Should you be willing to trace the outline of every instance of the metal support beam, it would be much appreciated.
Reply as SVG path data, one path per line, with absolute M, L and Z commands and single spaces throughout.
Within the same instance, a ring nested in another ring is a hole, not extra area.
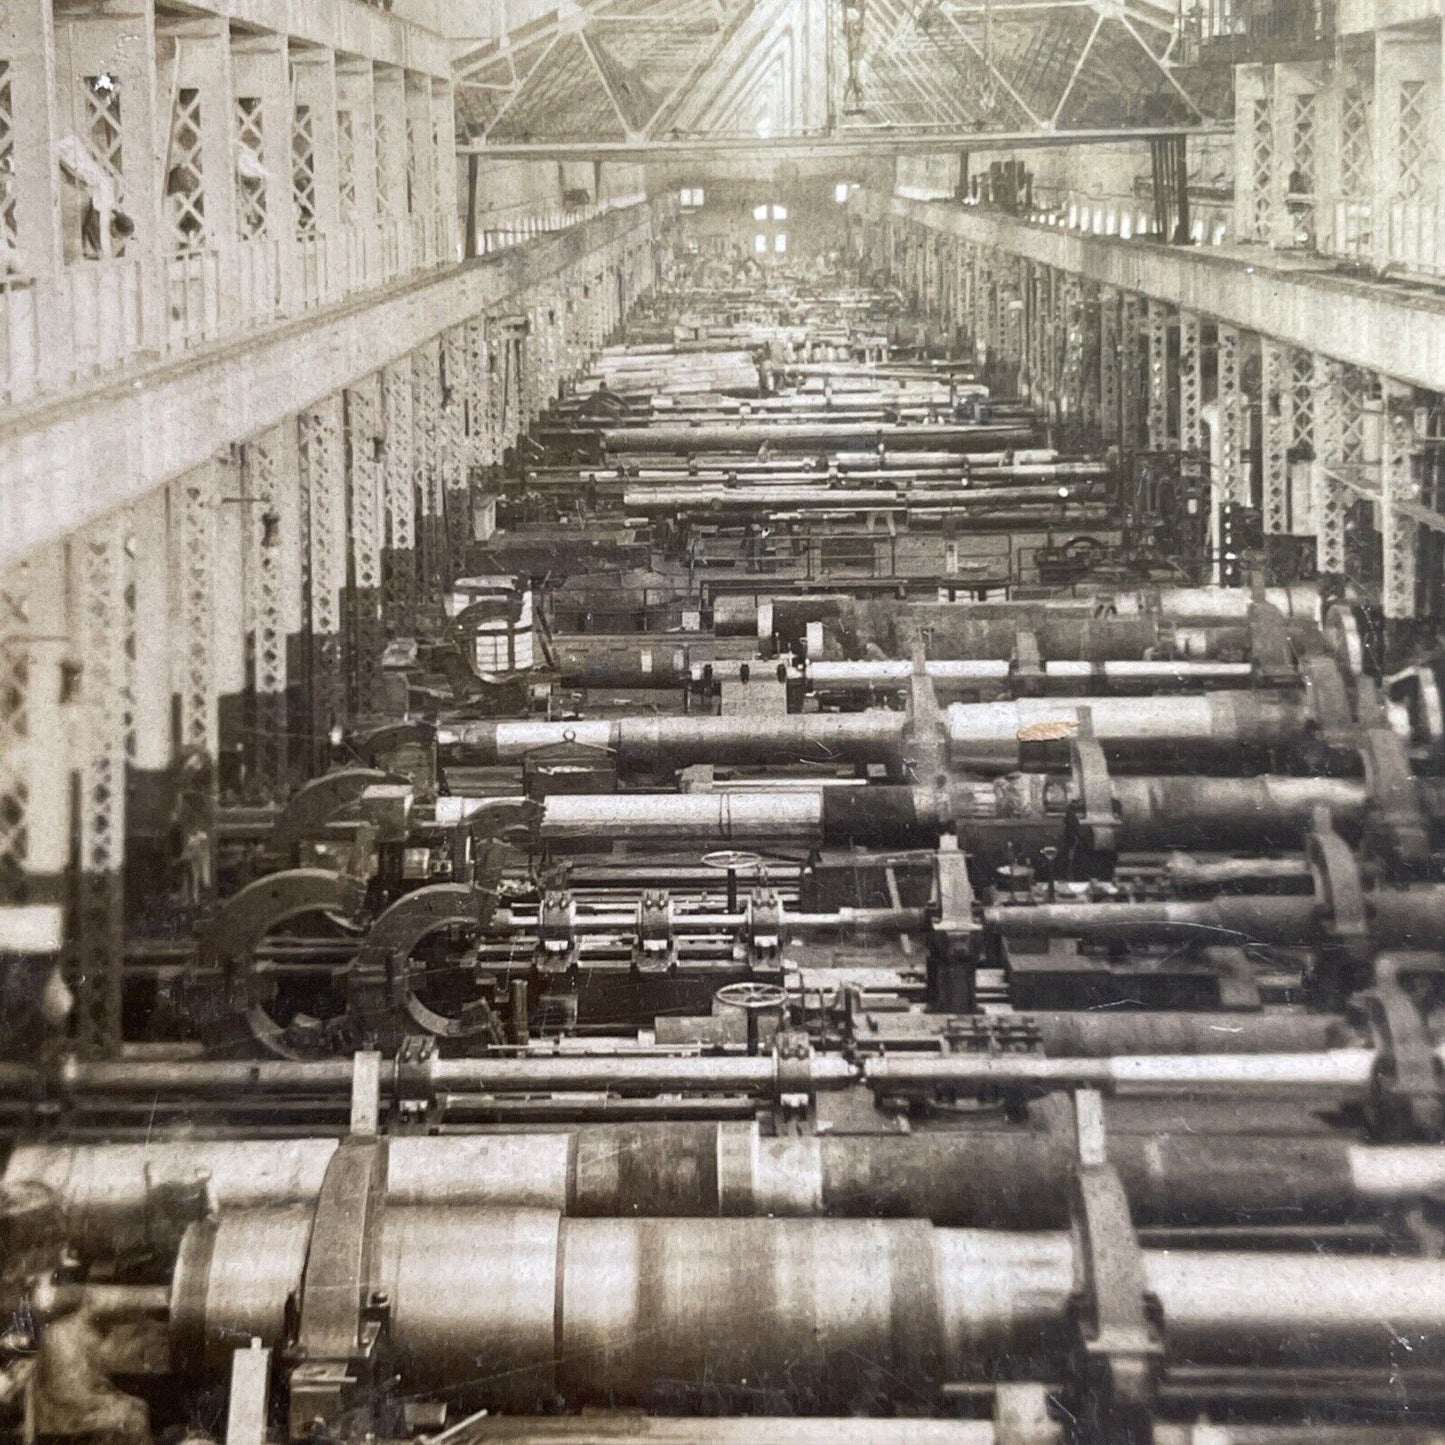
M 1290 487 L 1288 453 L 1293 427 L 1293 400 L 1291 358 L 1287 348 L 1266 337 L 1261 337 L 1261 418 L 1262 434 L 1263 520 L 1266 533 L 1278 534 L 1290 531 Z
M 1343 575 L 1345 571 L 1345 538 L 1344 529 L 1347 500 L 1345 488 L 1338 478 L 1337 469 L 1344 464 L 1344 388 L 1341 364 L 1318 354 L 1314 359 L 1313 428 L 1315 456 L 1311 470 L 1312 507 L 1316 541 L 1316 566 L 1321 574 Z
M 344 458 L 342 397 L 339 393 L 300 414 L 299 441 L 301 464 L 301 491 L 308 543 L 306 551 L 309 641 L 310 743 L 313 769 L 323 770 L 328 756 L 328 737 L 331 727 L 342 718 L 345 700 L 343 685 L 343 599 L 347 578 L 346 480 Z
M 1416 616 L 1418 523 L 1405 510 L 1417 501 L 1413 472 L 1416 443 L 1414 428 L 1414 400 L 1412 390 L 1390 379 L 1381 379 L 1384 411 L 1381 439 L 1381 495 L 1380 518 L 1383 553 L 1382 603 L 1386 619 L 1409 619 Z
M 1179 331 L 1179 398 L 1180 446 L 1187 451 L 1198 451 L 1203 445 L 1202 408 L 1203 404 L 1203 367 L 1202 324 L 1197 313 L 1181 311 Z
M 1147 302 L 1147 420 L 1149 449 L 1155 451 L 1166 450 L 1173 444 L 1170 432 L 1168 308 L 1163 302 L 1151 299 Z

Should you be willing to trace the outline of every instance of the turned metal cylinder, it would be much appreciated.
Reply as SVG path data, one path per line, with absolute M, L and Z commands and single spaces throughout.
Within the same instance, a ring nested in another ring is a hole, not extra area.
M 1072 1234 L 937 1229 L 915 1221 L 567 1219 L 550 1210 L 388 1207 L 380 1221 L 373 1283 L 388 1299 L 392 1356 L 406 1391 L 443 1392 L 457 1406 L 529 1410 L 551 1401 L 655 1404 L 682 1381 L 774 1394 L 803 1414 L 860 1404 L 859 1361 L 866 1361 L 894 1399 L 901 1390 L 928 1399 L 942 1381 L 991 1379 L 1040 1360 L 1061 1369 L 1071 1344 L 1071 1306 L 1079 1274 Z M 1423 1259 L 1145 1250 L 1145 1285 L 1163 1310 L 1165 1358 L 1192 1363 L 1396 1364 L 1402 1338 L 1415 1367 L 1438 1366 L 1445 1327 L 1445 1262 Z M 238 1338 L 281 1343 L 287 1300 L 300 1285 L 311 1223 L 306 1209 L 238 1211 L 188 1229 L 172 1281 L 172 1328 L 177 1358 L 220 1370 Z

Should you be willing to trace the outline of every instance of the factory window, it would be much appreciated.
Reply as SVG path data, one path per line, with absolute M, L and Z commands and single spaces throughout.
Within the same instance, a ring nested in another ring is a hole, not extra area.
M 767 248 L 767 238 L 763 233 L 758 233 L 755 237 L 755 249 L 756 253 L 761 254 L 765 253 Z
M 753 214 L 755 221 L 766 221 L 768 213 L 768 208 L 765 204 L 754 207 Z
M 776 253 L 781 254 L 786 253 L 788 238 L 786 232 L 780 232 L 775 235 L 774 242 L 774 248 Z
M 835 202 L 842 205 L 848 201 L 850 194 L 850 185 L 846 182 L 839 182 L 835 184 Z
M 705 190 L 701 187 L 694 188 L 682 188 L 680 192 L 680 202 L 683 207 L 694 208 L 703 206 L 705 201 Z
M 771 206 L 771 218 L 774 222 L 786 220 L 788 214 L 786 206 L 775 204 Z

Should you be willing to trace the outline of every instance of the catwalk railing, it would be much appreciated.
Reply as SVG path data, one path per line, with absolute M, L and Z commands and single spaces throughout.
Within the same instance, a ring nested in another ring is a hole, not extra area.
M 289 239 L 265 237 L 160 256 L 127 256 L 76 262 L 49 279 L 11 278 L 0 283 L 0 401 L 11 404 L 58 393 L 102 375 L 181 354 L 192 348 L 296 316 L 457 260 L 454 217 L 444 211 Z

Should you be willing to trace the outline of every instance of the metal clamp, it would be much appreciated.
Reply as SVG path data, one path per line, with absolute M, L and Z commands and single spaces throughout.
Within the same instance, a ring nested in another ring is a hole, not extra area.
M 1117 853 L 1120 823 L 1106 757 L 1093 729 L 1092 708 L 1082 707 L 1077 710 L 1078 726 L 1069 743 L 1075 802 L 1067 823 L 1074 847 L 1083 849 L 1097 858 L 1110 859 Z
M 1418 876 L 1430 863 L 1428 834 L 1419 801 L 1419 796 L 1405 744 L 1387 722 L 1373 681 L 1361 677 L 1357 683 L 1357 707 L 1363 728 L 1360 745 L 1369 796 L 1365 834 L 1366 848 L 1402 876 Z
M 676 963 L 676 945 L 673 904 L 670 894 L 665 890 L 649 890 L 642 891 L 637 912 L 635 959 L 640 970 L 659 971 L 671 968 Z
M 389 1321 L 390 1300 L 375 1286 L 380 1225 L 386 1197 L 387 1145 L 383 1138 L 350 1137 L 340 1144 L 326 1171 L 317 1200 L 301 1290 L 295 1334 L 294 1365 L 288 1381 L 290 1439 L 299 1440 L 318 1433 L 339 1434 L 343 1416 L 374 1417 Z
M 1113 1445 L 1146 1445 L 1152 1438 L 1152 1407 L 1162 1349 L 1160 1308 L 1148 1293 L 1143 1258 L 1122 1181 L 1108 1162 L 1102 1096 L 1095 1090 L 1078 1090 L 1074 1097 L 1079 1158 L 1071 1183 L 1070 1198 L 1078 1282 L 1073 1303 L 1080 1338 L 1079 1383 L 1084 1393 L 1080 1418 L 1086 1438 Z
M 1335 994 L 1350 994 L 1358 981 L 1358 973 L 1371 959 L 1371 941 L 1364 885 L 1357 857 L 1335 829 L 1329 809 L 1320 807 L 1315 810 L 1312 826 L 1306 840 L 1306 854 L 1320 902 L 1320 930 L 1324 939 L 1318 980 Z
M 1440 1139 L 1445 1119 L 1441 1072 L 1420 995 L 1422 983 L 1432 993 L 1445 978 L 1445 956 L 1424 951 L 1381 954 L 1375 963 L 1375 986 L 1352 999 L 1373 1038 L 1378 1052 L 1367 1113 L 1373 1134 L 1386 1139 L 1415 1138 Z

